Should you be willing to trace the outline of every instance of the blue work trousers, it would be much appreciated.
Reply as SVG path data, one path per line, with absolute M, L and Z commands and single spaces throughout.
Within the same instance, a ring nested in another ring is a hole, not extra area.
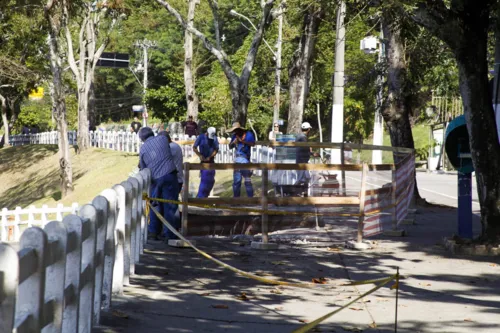
M 241 186 L 242 178 L 244 178 L 245 187 L 247 195 L 247 197 L 253 197 L 254 195 L 253 187 L 251 181 L 251 177 L 254 171 L 250 170 L 234 170 L 233 177 L 233 193 L 234 197 L 240 197 L 241 193 Z
M 216 171 L 214 170 L 201 170 L 200 173 L 200 183 L 199 190 L 197 196 L 197 198 L 207 198 L 212 190 L 215 183 L 215 177 Z
M 151 189 L 152 197 L 170 200 L 178 200 L 179 190 L 179 184 L 177 180 L 177 175 L 175 174 L 168 174 L 152 181 Z M 179 230 L 181 225 L 179 212 L 177 204 L 156 202 L 152 204 L 166 220 L 177 230 Z M 177 237 L 161 222 L 153 211 L 150 212 L 150 223 L 147 230 L 151 233 L 160 234 L 160 232 L 169 239 L 176 239 Z M 163 232 L 161 231 L 163 226 Z

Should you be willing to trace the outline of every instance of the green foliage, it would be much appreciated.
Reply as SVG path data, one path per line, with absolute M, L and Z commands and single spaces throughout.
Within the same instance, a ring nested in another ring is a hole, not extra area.
M 169 78 L 168 83 L 158 88 L 148 89 L 146 96 L 146 102 L 153 115 L 164 122 L 168 122 L 173 119 L 179 119 L 184 117 L 184 111 L 186 108 L 186 103 L 184 91 L 184 82 L 181 74 L 174 72 L 166 72 L 164 76 Z
M 28 100 L 21 105 L 21 110 L 15 123 L 13 133 L 20 133 L 23 126 L 31 127 L 36 126 L 41 131 L 51 131 L 56 129 L 56 124 L 52 120 L 52 103 L 50 97 L 46 95 L 42 100 Z M 77 115 L 78 107 L 77 96 L 71 95 L 66 97 L 66 104 L 68 128 L 70 130 L 76 130 L 78 121 Z

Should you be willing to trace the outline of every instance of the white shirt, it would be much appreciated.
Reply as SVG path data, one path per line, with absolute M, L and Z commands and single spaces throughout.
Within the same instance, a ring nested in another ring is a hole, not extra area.
M 178 144 L 174 142 L 170 142 L 170 144 L 169 144 L 174 163 L 176 167 L 178 173 L 177 174 L 177 178 L 179 183 L 183 183 L 183 157 L 182 148 Z

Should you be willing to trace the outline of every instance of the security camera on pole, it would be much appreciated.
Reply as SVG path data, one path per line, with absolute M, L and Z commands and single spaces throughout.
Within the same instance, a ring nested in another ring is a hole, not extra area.
M 144 106 L 143 115 L 143 126 L 146 127 L 147 125 L 147 120 L 148 116 L 147 109 L 145 101 L 147 88 L 148 84 L 148 61 L 149 63 L 148 54 L 148 48 L 155 48 L 157 45 L 156 41 L 150 41 L 145 39 L 141 41 L 137 41 L 133 46 L 139 47 L 143 49 L 143 68 L 138 67 L 137 69 L 138 71 L 143 70 L 143 102 Z

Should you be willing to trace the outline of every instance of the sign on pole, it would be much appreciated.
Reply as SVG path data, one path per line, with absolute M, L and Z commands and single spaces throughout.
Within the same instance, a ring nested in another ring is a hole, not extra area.
M 97 62 L 96 66 L 100 67 L 115 68 L 128 68 L 130 63 L 129 58 L 129 54 L 112 52 L 103 52 L 101 56 Z
M 145 110 L 144 105 L 133 105 L 132 108 L 133 112 L 143 112 Z

